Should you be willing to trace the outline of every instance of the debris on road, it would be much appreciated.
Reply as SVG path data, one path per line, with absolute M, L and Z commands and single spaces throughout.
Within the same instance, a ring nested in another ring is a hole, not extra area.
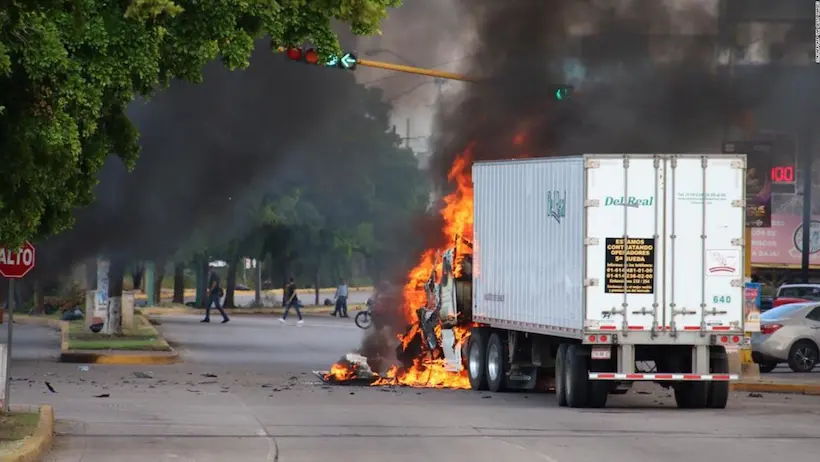
M 349 353 L 339 361 L 332 366 L 330 371 L 314 371 L 314 374 L 320 378 L 324 383 L 338 385 L 351 385 L 368 386 L 381 378 L 378 374 L 374 373 L 369 366 L 365 357 L 354 353 Z
M 154 375 L 150 372 L 146 372 L 136 371 L 132 374 L 137 378 L 144 379 L 153 379 Z
M 211 378 L 217 378 L 218 376 L 218 375 L 211 373 L 205 373 L 201 374 L 202 377 Z
M 55 393 L 56 394 L 57 392 L 50 383 L 46 381 L 45 384 L 48 389 L 51 393 Z
M 106 393 L 98 395 L 94 395 L 95 398 L 109 398 L 110 396 L 110 394 Z

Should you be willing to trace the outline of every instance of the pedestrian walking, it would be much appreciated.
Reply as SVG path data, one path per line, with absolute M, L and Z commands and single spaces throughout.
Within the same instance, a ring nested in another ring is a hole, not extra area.
M 210 311 L 213 304 L 219 311 L 223 318 L 222 323 L 226 323 L 230 320 L 221 305 L 221 299 L 224 294 L 223 290 L 220 286 L 220 281 L 218 276 L 215 271 L 212 271 L 209 278 L 208 288 L 206 292 L 206 306 L 205 317 L 201 322 L 206 323 L 210 323 Z
M 302 326 L 304 322 L 300 309 L 302 305 L 298 298 L 296 290 L 296 285 L 293 277 L 290 277 L 285 289 L 285 293 L 286 307 L 283 316 L 280 320 L 280 322 L 285 325 L 290 309 L 294 308 L 299 318 L 297 325 Z
M 336 301 L 335 305 L 335 309 L 332 315 L 341 317 L 348 318 L 347 301 L 349 289 L 348 284 L 346 278 L 336 289 L 335 297 Z

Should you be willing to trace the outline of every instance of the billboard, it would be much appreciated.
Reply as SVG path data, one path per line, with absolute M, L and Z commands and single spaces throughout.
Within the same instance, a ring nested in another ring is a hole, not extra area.
M 752 228 L 752 265 L 757 266 L 801 267 L 802 258 L 802 241 L 803 237 L 802 216 L 798 214 L 773 213 L 770 228 Z M 820 265 L 820 215 L 813 215 L 811 224 L 810 249 L 810 265 Z

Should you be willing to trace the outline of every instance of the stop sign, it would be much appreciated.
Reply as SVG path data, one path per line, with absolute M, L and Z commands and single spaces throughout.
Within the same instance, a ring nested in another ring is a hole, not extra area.
M 30 271 L 35 267 L 35 247 L 29 242 L 25 242 L 22 248 L 16 251 L 0 247 L 0 274 L 6 278 L 17 279 L 24 277 Z

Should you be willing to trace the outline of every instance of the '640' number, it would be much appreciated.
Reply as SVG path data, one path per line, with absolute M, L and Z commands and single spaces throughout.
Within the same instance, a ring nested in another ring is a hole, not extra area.
M 731 303 L 731 296 L 726 295 L 724 296 L 714 296 L 713 299 L 713 303 L 718 304 L 727 304 Z

